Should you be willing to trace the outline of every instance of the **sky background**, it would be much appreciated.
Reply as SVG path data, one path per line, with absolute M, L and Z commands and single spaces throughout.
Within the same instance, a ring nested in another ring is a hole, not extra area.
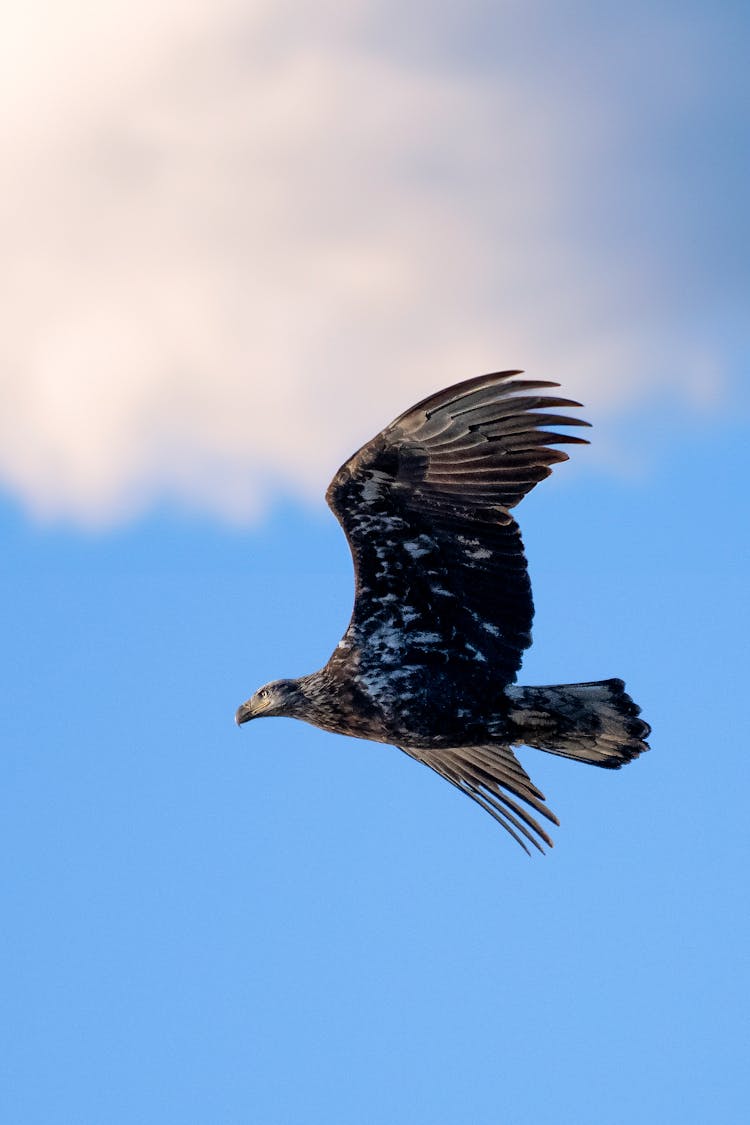
M 727 3 L 463 3 L 447 10 L 413 0 L 282 2 L 29 0 L 8 5 L 0 38 L 0 300 L 0 525 L 3 623 L 0 818 L 0 1117 L 15 1123 L 412 1123 L 416 1125 L 745 1121 L 748 1095 L 747 701 L 748 573 L 748 146 L 747 5 Z M 470 801 L 396 750 L 332 736 L 284 719 L 236 730 L 233 710 L 262 682 L 319 668 L 347 625 L 353 591 L 347 546 L 321 495 L 341 460 L 416 399 L 456 380 L 507 366 L 556 381 L 585 403 L 593 438 L 520 506 L 538 616 L 520 682 L 541 684 L 622 676 L 653 726 L 652 753 L 617 774 L 522 750 L 523 762 L 561 820 L 550 855 L 529 859 Z

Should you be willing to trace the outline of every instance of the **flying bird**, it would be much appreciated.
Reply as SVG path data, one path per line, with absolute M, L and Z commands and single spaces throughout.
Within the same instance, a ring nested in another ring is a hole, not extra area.
M 555 445 L 587 442 L 582 437 L 551 432 L 547 426 L 587 426 L 580 418 L 556 413 L 582 404 L 546 393 L 558 383 L 518 379 L 519 371 L 504 371 L 466 380 L 426 398 L 401 415 L 345 462 L 333 478 L 325 497 L 347 536 L 354 563 L 356 593 L 351 621 L 325 667 L 309 675 L 267 683 L 236 711 L 237 724 L 265 716 L 292 716 L 329 731 L 392 745 L 428 766 L 488 811 L 528 853 L 527 843 L 541 851 L 553 841 L 537 817 L 560 824 L 512 751 L 520 745 L 615 770 L 647 750 L 648 727 L 620 679 L 552 686 L 524 687 L 514 685 L 524 651 L 531 643 L 533 601 L 521 533 L 510 511 L 568 455 Z

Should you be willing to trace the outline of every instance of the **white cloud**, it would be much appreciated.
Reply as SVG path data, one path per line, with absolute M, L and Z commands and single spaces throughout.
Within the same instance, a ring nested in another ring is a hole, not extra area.
M 263 2 L 158 0 L 142 3 L 28 1 L 11 5 L 2 43 L 0 266 L 0 476 L 5 488 L 38 513 L 95 522 L 122 518 L 162 496 L 238 519 L 255 514 L 278 490 L 318 496 L 338 462 L 417 395 L 496 366 L 522 366 L 536 376 L 556 378 L 599 411 L 620 409 L 657 390 L 701 402 L 729 378 L 730 351 L 717 348 L 717 311 L 726 295 L 709 263 L 703 282 L 683 280 L 706 256 L 698 229 L 692 259 L 684 237 L 701 210 L 680 179 L 679 147 L 659 149 L 661 132 L 685 125 L 704 93 L 690 57 L 707 49 L 705 31 L 677 39 L 669 21 L 650 27 L 649 52 L 665 47 L 661 89 L 645 82 L 630 96 L 630 76 L 654 61 L 638 54 L 638 28 L 579 28 L 573 41 L 538 39 L 518 6 L 509 3 L 486 36 L 515 35 L 521 57 L 482 55 L 481 4 L 467 5 L 460 27 L 417 21 L 391 33 L 404 5 L 331 2 L 308 8 Z M 601 67 L 597 36 L 619 49 L 609 71 Z

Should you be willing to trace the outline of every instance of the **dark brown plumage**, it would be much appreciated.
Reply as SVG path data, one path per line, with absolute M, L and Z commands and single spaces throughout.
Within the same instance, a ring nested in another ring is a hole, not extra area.
M 581 405 L 544 392 L 558 384 L 516 378 L 518 371 L 488 374 L 447 388 L 413 406 L 358 451 L 336 472 L 326 497 L 346 533 L 354 561 L 356 589 L 354 610 L 347 630 L 324 669 L 299 679 L 276 681 L 259 690 L 237 713 L 238 723 L 263 715 L 291 715 L 332 731 L 396 745 L 443 776 L 485 808 L 522 845 L 553 842 L 529 809 L 558 823 L 510 748 L 521 743 L 608 768 L 617 768 L 647 749 L 648 727 L 620 680 L 534 688 L 513 687 L 524 649 L 530 645 L 533 603 L 520 531 L 509 511 L 567 455 L 555 445 L 586 442 L 582 437 L 549 431 L 546 426 L 585 427 L 581 418 L 549 412 Z

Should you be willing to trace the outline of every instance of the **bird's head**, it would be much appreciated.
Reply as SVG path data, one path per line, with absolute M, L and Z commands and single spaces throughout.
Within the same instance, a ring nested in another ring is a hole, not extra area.
M 293 716 L 298 714 L 300 706 L 305 704 L 298 680 L 290 679 L 283 679 L 270 682 L 259 689 L 237 710 L 235 717 L 236 725 L 241 725 L 254 718 L 276 716 Z

